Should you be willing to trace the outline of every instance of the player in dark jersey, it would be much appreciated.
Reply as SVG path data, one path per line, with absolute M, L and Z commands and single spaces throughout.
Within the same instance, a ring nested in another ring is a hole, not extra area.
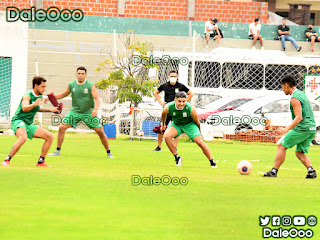
M 155 96 L 160 105 L 164 107 L 167 103 L 173 102 L 175 98 L 175 94 L 181 91 L 187 93 L 187 103 L 193 96 L 193 94 L 190 89 L 183 84 L 178 81 L 178 75 L 177 71 L 173 70 L 171 70 L 168 77 L 169 79 L 170 80 L 163 84 L 154 92 L 154 96 Z M 161 151 L 161 146 L 163 138 L 163 134 L 161 133 L 159 134 L 158 135 L 158 146 L 152 151 Z M 166 124 L 167 125 L 170 123 L 172 119 L 170 115 L 167 115 Z M 164 92 L 164 102 L 162 102 L 159 93 L 163 92 L 162 91 Z M 174 143 L 175 147 L 177 147 L 179 139 L 180 138 L 175 138 Z
M 161 131 L 166 129 L 164 136 L 167 145 L 170 150 L 174 156 L 176 162 L 176 166 L 181 166 L 182 158 L 178 155 L 172 139 L 178 137 L 181 133 L 186 133 L 190 139 L 197 143 L 197 145 L 201 148 L 203 152 L 210 162 L 211 168 L 217 168 L 216 164 L 212 157 L 210 149 L 203 139 L 200 129 L 200 124 L 197 113 L 190 103 L 186 102 L 187 95 L 183 92 L 178 92 L 175 96 L 174 102 L 167 104 L 163 110 L 162 115 Z M 172 123 L 167 129 L 165 124 L 166 118 L 169 113 L 172 117 Z
M 13 118 L 12 117 L 11 127 L 18 139 L 19 140 L 15 143 L 6 159 L 0 164 L 3 166 L 10 167 L 10 161 L 14 155 L 18 152 L 21 146 L 26 142 L 27 138 L 32 139 L 34 138 L 32 137 L 44 139 L 45 141 L 43 145 L 40 157 L 36 166 L 45 167 L 51 167 L 45 163 L 45 158 L 54 138 L 53 134 L 41 127 L 33 124 L 34 118 L 37 112 L 59 112 L 58 108 L 47 109 L 40 107 L 42 100 L 42 95 L 46 89 L 46 79 L 40 76 L 35 76 L 32 81 L 33 86 L 33 90 L 26 93 L 22 98 Z
M 286 134 L 279 144 L 278 151 L 275 160 L 273 168 L 268 172 L 259 172 L 260 175 L 264 177 L 277 177 L 277 174 L 280 167 L 285 160 L 286 150 L 296 145 L 295 153 L 297 157 L 307 169 L 308 171 L 306 178 L 316 178 L 317 176 L 316 172 L 313 168 L 310 160 L 307 155 L 311 143 L 315 136 L 316 132 L 316 127 L 314 117 L 310 103 L 305 94 L 305 93 L 295 88 L 295 84 L 296 86 L 295 79 L 291 76 L 285 76 L 281 82 L 283 91 L 287 95 L 291 95 L 290 106 L 291 113 L 293 122 L 288 126 L 279 130 L 281 133 Z
M 107 152 L 107 156 L 110 158 L 114 158 L 113 154 L 111 153 L 110 148 L 108 143 L 108 139 L 101 124 L 99 119 L 97 118 L 97 114 L 100 103 L 99 96 L 94 84 L 86 79 L 87 75 L 87 69 L 83 67 L 78 67 L 76 74 L 77 79 L 69 83 L 65 91 L 54 96 L 58 99 L 61 99 L 67 96 L 71 93 L 72 95 L 72 107 L 68 114 L 64 117 L 63 122 L 59 125 L 59 129 L 57 147 L 56 151 L 48 155 L 59 156 L 64 138 L 66 130 L 71 127 L 76 127 L 80 121 L 83 121 L 87 126 L 95 131 L 99 136 L 101 141 Z

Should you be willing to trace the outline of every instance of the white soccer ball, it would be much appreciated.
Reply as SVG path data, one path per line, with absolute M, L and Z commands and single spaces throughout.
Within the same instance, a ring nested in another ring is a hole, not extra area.
M 237 168 L 238 172 L 242 175 L 246 175 L 250 174 L 252 170 L 252 166 L 251 162 L 250 162 L 246 160 L 242 160 L 238 163 Z
M 142 137 L 140 136 L 144 136 L 144 132 L 141 130 L 137 130 L 136 135 Z

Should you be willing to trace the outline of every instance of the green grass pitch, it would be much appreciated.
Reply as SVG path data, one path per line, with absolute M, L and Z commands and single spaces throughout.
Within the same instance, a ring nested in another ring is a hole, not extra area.
M 294 149 L 288 150 L 286 160 L 278 174 L 278 178 L 265 179 L 258 175 L 258 171 L 267 171 L 272 166 L 277 149 L 277 144 L 246 143 L 218 141 L 208 142 L 215 160 L 219 160 L 217 169 L 212 169 L 208 161 L 196 144 L 184 140 L 179 143 L 178 152 L 184 159 L 181 167 L 176 167 L 173 157 L 164 143 L 162 152 L 152 152 L 156 145 L 155 141 L 120 139 L 109 142 L 116 159 L 108 159 L 98 137 L 94 134 L 66 134 L 61 157 L 47 156 L 46 160 L 53 168 L 39 168 L 35 167 L 43 141 L 38 139 L 28 140 L 11 162 L 11 168 L 0 167 L 0 188 L 1 194 L 0 217 L 0 240 L 93 240 L 116 239 L 215 239 L 219 240 L 240 239 L 253 240 L 262 239 L 262 229 L 259 225 L 259 215 L 315 215 L 320 219 L 319 180 L 304 179 L 306 171 L 294 154 Z M 131 181 L 132 175 L 161 177 L 166 174 L 172 177 L 187 177 L 189 181 L 188 185 L 132 186 Z M 240 175 L 236 170 L 237 160 L 260 160 L 253 163 L 253 172 L 247 176 Z M 0 136 L 0 155 L 3 160 L 16 140 L 16 136 Z M 311 146 L 309 155 L 316 170 L 320 170 L 320 146 Z M 320 230 L 313 226 L 314 239 L 320 239 Z M 55 149 L 56 135 L 51 151 Z

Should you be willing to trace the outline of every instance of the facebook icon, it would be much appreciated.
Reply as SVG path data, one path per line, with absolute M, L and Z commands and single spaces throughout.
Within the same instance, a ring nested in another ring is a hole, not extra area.
M 272 219 L 272 226 L 280 226 L 281 224 L 280 218 L 281 220 L 280 216 L 273 216 Z

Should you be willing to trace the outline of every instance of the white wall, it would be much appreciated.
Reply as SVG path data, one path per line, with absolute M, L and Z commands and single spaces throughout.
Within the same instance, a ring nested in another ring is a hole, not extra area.
M 27 74 L 28 40 L 28 23 L 20 21 L 14 22 L 6 22 L 6 17 L 4 12 L 0 12 L 0 56 L 12 57 L 12 72 L 11 95 L 10 118 L 11 119 L 15 112 L 18 106 L 22 96 L 26 92 Z

